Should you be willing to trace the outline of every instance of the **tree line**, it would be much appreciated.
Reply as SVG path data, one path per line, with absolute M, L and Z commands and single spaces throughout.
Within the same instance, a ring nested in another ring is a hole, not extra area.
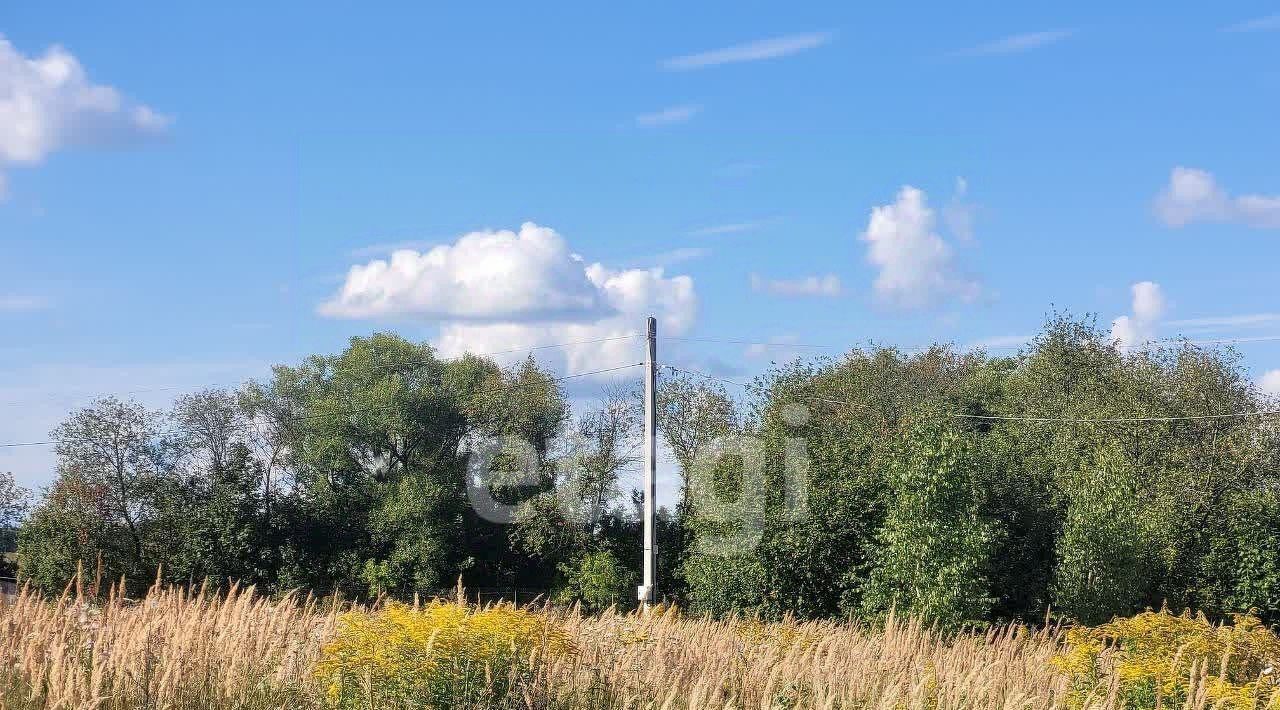
M 1280 620 L 1280 431 L 1265 411 L 1275 405 L 1252 385 L 1236 352 L 1184 343 L 1125 352 L 1091 321 L 1055 314 L 1024 350 L 1007 358 L 937 346 L 915 354 L 881 347 L 777 365 L 739 392 L 697 373 L 663 372 L 658 396 L 659 432 L 681 472 L 678 504 L 659 513 L 659 577 L 664 595 L 696 613 L 877 618 L 893 608 L 947 625 L 996 620 L 1041 620 L 1051 613 L 1089 622 L 1164 604 L 1220 615 L 1251 609 Z M 345 351 L 275 368 L 268 380 L 180 397 L 165 413 L 109 398 L 71 414 L 54 433 L 58 462 L 55 478 L 18 528 L 18 573 L 41 589 L 57 592 L 78 574 L 123 577 L 140 588 L 156 578 L 173 583 L 252 584 L 272 591 L 299 588 L 357 596 L 428 593 L 450 585 L 535 587 L 594 608 L 633 603 L 639 563 L 639 501 L 631 483 L 638 468 L 640 403 L 633 388 L 615 389 L 576 410 L 557 379 L 531 359 L 506 368 L 478 356 L 444 360 L 429 346 L 382 333 L 351 339 Z M 499 451 L 494 474 L 468 467 L 476 442 L 494 437 L 527 442 L 522 452 Z M 475 490 L 511 513 L 501 521 L 476 510 Z

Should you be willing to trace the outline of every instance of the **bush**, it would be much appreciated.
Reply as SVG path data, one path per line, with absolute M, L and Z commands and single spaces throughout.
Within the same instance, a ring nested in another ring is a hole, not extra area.
M 570 651 L 566 634 L 544 616 L 503 604 L 477 609 L 463 604 L 433 601 L 419 610 L 396 602 L 375 613 L 353 612 L 341 616 L 336 639 L 324 646 L 315 674 L 325 683 L 328 700 L 339 708 L 440 708 L 501 707 L 521 689 L 531 685 L 542 659 Z
M 1190 696 L 1197 706 L 1236 708 L 1275 707 L 1280 700 L 1280 687 L 1277 683 L 1275 664 L 1280 658 L 1280 639 L 1252 615 L 1236 615 L 1232 625 L 1213 625 L 1202 615 L 1173 615 L 1164 610 L 1118 619 L 1094 628 L 1080 627 L 1066 633 L 1066 652 L 1056 657 L 1053 663 L 1072 677 L 1074 707 L 1091 707 L 1104 697 L 1131 708 L 1181 707 Z M 1113 691 L 1118 697 L 1107 697 Z
M 609 551 L 598 551 L 585 556 L 576 567 L 562 567 L 561 571 L 567 576 L 566 586 L 557 594 L 558 600 L 565 603 L 578 601 L 589 611 L 601 611 L 615 605 L 625 608 L 630 607 L 635 597 L 637 578 L 635 571 L 624 565 Z

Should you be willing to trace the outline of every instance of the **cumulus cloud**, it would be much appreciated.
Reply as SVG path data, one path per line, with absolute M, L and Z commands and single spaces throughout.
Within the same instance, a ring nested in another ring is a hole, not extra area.
M 1144 281 L 1131 285 L 1132 301 L 1132 315 L 1121 315 L 1112 321 L 1111 338 L 1124 348 L 1134 348 L 1156 339 L 1156 330 L 1166 310 L 1166 302 L 1161 288 L 1156 282 Z
M 1194 222 L 1210 222 L 1237 223 L 1260 229 L 1280 229 L 1280 194 L 1274 195 L 1248 194 L 1232 196 L 1219 185 L 1211 173 L 1198 169 L 1179 166 L 1173 169 L 1168 183 L 1155 200 L 1154 209 L 1158 218 L 1170 227 L 1181 227 Z
M 971 302 L 981 295 L 982 287 L 977 281 L 963 277 L 957 271 L 951 246 L 936 231 L 937 218 L 923 191 L 911 186 L 904 186 L 893 204 L 873 207 L 867 228 L 859 238 L 867 243 L 867 260 L 880 271 L 874 282 L 874 289 L 879 299 L 888 304 L 903 308 L 922 308 L 949 297 Z
M 63 47 L 54 46 L 38 57 L 25 57 L 6 39 L 0 36 L 0 164 L 39 164 L 52 152 L 68 147 L 118 142 L 156 135 L 166 128 L 171 120 L 147 106 L 129 101 L 114 87 L 92 83 L 80 62 Z
M 823 296 L 832 297 L 840 295 L 842 291 L 842 285 L 840 279 L 834 274 L 808 276 L 795 279 L 768 279 L 752 272 L 750 276 L 751 289 L 755 291 L 787 296 Z
M 1274 369 L 1265 372 L 1258 381 L 1258 387 L 1264 393 L 1271 396 L 1280 397 L 1280 369 Z
M 556 343 L 588 341 L 546 352 L 549 357 L 557 357 L 569 375 L 640 360 L 635 340 L 626 337 L 642 330 L 645 316 L 656 315 L 665 334 L 680 335 L 692 327 L 698 306 L 693 281 L 689 276 L 667 276 L 662 268 L 612 269 L 600 263 L 589 263 L 571 251 L 561 235 L 549 228 L 526 222 L 518 231 L 485 231 L 466 234 L 452 244 L 439 245 L 424 253 L 411 250 L 398 251 L 389 259 L 353 266 L 338 293 L 319 307 L 319 313 L 330 317 L 353 318 L 410 317 L 440 321 L 440 334 L 436 344 L 444 355 L 455 356 L 466 352 L 525 351 Z
M 552 229 L 525 222 L 516 233 L 509 230 L 472 232 L 461 237 L 453 244 L 440 245 L 423 252 L 412 249 L 399 249 L 386 258 L 351 267 L 338 294 L 320 306 L 320 314 L 343 318 L 363 318 L 409 316 L 435 319 L 488 320 L 509 318 L 550 319 L 600 312 L 605 305 L 599 288 L 590 279 L 581 258 L 571 253 L 564 239 Z
M 668 59 L 660 63 L 663 69 L 679 71 L 697 69 L 733 63 L 758 61 L 782 57 L 822 46 L 831 41 L 833 35 L 827 31 L 786 35 Z

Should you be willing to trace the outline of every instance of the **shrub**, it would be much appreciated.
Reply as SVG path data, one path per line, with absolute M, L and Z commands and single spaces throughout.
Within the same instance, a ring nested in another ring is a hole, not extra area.
M 1162 610 L 1119 619 L 1093 628 L 1081 627 L 1066 632 L 1066 652 L 1054 658 L 1054 664 L 1071 677 L 1075 707 L 1090 707 L 1103 698 L 1130 708 L 1180 707 L 1191 698 L 1192 705 L 1232 708 L 1280 707 L 1280 685 L 1276 683 L 1275 664 L 1280 658 L 1280 639 L 1252 615 L 1236 615 L 1232 625 L 1214 625 L 1202 615 L 1174 615 Z
M 587 554 L 576 567 L 561 566 L 561 570 L 567 578 L 565 587 L 556 595 L 561 602 L 577 601 L 583 604 L 584 608 L 591 611 L 600 611 L 615 605 L 629 608 L 635 595 L 636 575 L 634 571 L 621 563 L 612 553 L 606 550 Z
M 569 651 L 567 636 L 546 617 L 504 603 L 479 609 L 459 603 L 434 601 L 418 609 L 394 602 L 374 613 L 352 612 L 340 617 L 337 638 L 325 645 L 315 673 L 325 683 L 328 700 L 339 708 L 439 708 L 502 707 L 518 690 L 530 685 L 543 658 Z

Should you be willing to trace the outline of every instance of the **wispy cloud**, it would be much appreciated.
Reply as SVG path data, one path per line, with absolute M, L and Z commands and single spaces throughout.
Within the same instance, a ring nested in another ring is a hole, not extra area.
M 358 259 L 388 255 L 396 251 L 408 249 L 418 251 L 426 250 L 442 242 L 438 240 L 403 240 L 405 241 L 377 243 L 352 249 L 347 253 L 350 257 Z
M 749 161 L 740 161 L 728 164 L 717 170 L 717 174 L 722 177 L 731 178 L 741 178 L 749 176 L 759 171 L 762 166 L 758 163 Z
M 1009 36 L 954 52 L 952 56 L 965 56 L 969 57 L 1013 54 L 1029 51 L 1065 40 L 1074 34 L 1074 30 L 1052 30 L 1019 34 Z
M 45 309 L 49 307 L 49 303 L 45 299 L 27 296 L 9 295 L 0 295 L 0 313 L 9 313 L 26 312 Z
M 1013 350 L 1020 349 L 1032 340 L 1034 336 L 1030 335 L 1018 335 L 1000 335 L 983 338 L 972 341 L 964 345 L 963 349 L 967 351 L 976 350 Z
M 705 257 L 711 253 L 710 248 L 700 247 L 681 247 L 664 252 L 655 255 L 648 260 L 651 265 L 664 267 Z
M 691 230 L 686 233 L 690 236 L 711 236 L 755 231 L 777 220 L 777 218 L 768 218 L 770 219 L 713 225 Z
M 686 104 L 666 108 L 660 111 L 638 115 L 635 119 L 636 126 L 649 127 L 687 122 L 702 111 L 700 105 Z
M 758 61 L 782 57 L 823 46 L 832 40 L 833 34 L 829 32 L 813 32 L 786 35 L 663 60 L 659 65 L 664 69 L 674 71 L 684 71 L 734 63 Z
M 1280 13 L 1274 14 L 1245 21 L 1223 28 L 1223 32 L 1247 32 L 1270 31 L 1280 30 Z
M 1256 313 L 1254 314 L 1245 314 L 1209 317 L 1173 320 L 1169 321 L 1168 325 L 1181 328 L 1188 328 L 1204 331 L 1239 328 L 1253 327 L 1280 323 L 1280 313 Z
M 749 277 L 752 290 L 754 291 L 786 296 L 819 296 L 832 297 L 839 296 L 842 292 L 842 285 L 840 280 L 835 274 L 816 275 L 791 279 L 769 279 L 753 273 Z

